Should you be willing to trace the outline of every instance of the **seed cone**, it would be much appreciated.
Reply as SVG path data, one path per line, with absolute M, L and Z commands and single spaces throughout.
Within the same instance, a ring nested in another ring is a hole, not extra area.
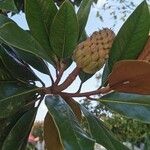
M 109 51 L 112 45 L 113 41 L 115 37 L 115 35 L 113 31 L 107 28 L 102 29 L 104 30 L 97 31 L 92 34 L 91 37 L 88 38 L 77 46 L 74 52 L 73 57 L 74 60 L 79 68 L 80 68 L 85 72 L 91 74 L 93 74 L 102 68 L 109 56 Z

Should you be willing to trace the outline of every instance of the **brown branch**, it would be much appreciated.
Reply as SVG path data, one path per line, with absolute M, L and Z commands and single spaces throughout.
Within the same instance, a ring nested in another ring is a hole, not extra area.
M 69 86 L 71 85 L 74 80 L 75 80 L 78 75 L 80 71 L 80 68 L 76 67 L 69 75 L 65 81 L 60 85 L 56 87 L 55 88 L 56 91 L 59 92 L 64 90 Z
M 65 64 L 61 63 L 60 65 L 60 69 L 58 70 L 57 71 L 57 75 L 55 76 L 57 76 L 56 80 L 54 84 L 57 85 L 60 81 L 65 69 Z M 58 72 L 59 70 L 59 74 Z
M 104 94 L 110 92 L 111 90 L 109 86 L 108 86 L 104 88 L 103 88 L 93 91 L 82 93 L 72 93 L 60 92 L 60 95 L 66 95 L 72 97 L 90 97 L 91 95 Z

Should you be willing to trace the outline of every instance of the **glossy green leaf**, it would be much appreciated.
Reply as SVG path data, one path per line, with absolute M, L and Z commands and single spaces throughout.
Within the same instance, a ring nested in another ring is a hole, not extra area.
M 126 116 L 127 117 L 139 120 L 143 122 L 150 123 L 150 96 L 141 95 L 135 94 L 119 93 L 115 92 L 116 93 L 111 93 L 106 95 L 102 97 L 99 101 L 104 104 L 109 108 L 121 114 Z
M 70 0 L 66 0 L 61 6 L 52 23 L 50 31 L 50 39 L 51 45 L 56 55 L 61 58 L 66 58 L 72 56 L 72 53 L 75 48 L 76 44 L 77 44 L 78 34 L 78 23 L 76 14 L 74 9 L 72 5 L 69 1 Z
M 16 12 L 17 10 L 16 6 L 15 5 L 14 0 L 1 0 L 0 3 L 0 9 L 8 11 L 12 11 Z
M 52 13 L 50 12 L 52 11 L 49 4 L 50 4 L 53 2 L 48 0 L 26 0 L 25 6 L 26 18 L 31 32 L 34 38 L 40 43 L 47 53 L 50 58 L 52 58 L 53 53 L 50 47 L 49 38 L 49 34 L 48 36 L 49 30 L 47 28 L 47 21 L 54 18 L 49 18 L 50 16 L 48 15 Z M 54 2 L 53 3 L 53 5 L 55 5 Z M 57 8 L 56 11 L 57 13 Z M 49 9 L 50 11 L 48 11 Z
M 11 82 L 7 81 L 9 82 L 5 82 L 0 85 L 0 114 L 0 118 L 5 118 L 12 115 L 24 106 L 27 102 L 30 103 L 36 98 L 35 96 L 36 92 L 37 94 L 38 88 L 32 86 L 28 86 L 24 84 L 25 85 L 15 82 Z
M 88 137 L 87 133 L 82 129 L 75 116 L 68 104 L 61 98 L 58 96 L 47 96 L 45 102 L 49 112 L 52 116 L 57 126 L 64 148 L 68 150 L 68 149 L 75 150 L 92 150 L 94 147 L 94 143 L 96 142 L 89 137 Z M 63 130 L 66 129 L 68 130 Z
M 21 59 L 19 60 L 16 54 L 16 58 L 15 56 L 15 52 L 14 54 L 13 48 L 12 50 L 9 46 L 4 45 L 2 46 L 1 44 L 0 49 L 0 58 L 2 61 L 5 67 L 10 73 L 14 78 L 22 81 L 39 80 L 37 76 L 35 74 L 26 63 L 24 63 Z
M 48 56 L 48 55 L 41 45 L 26 31 L 20 28 L 17 24 L 6 17 L 2 15 L 0 15 L 0 38 L 7 43 L 7 44 L 15 47 L 19 49 L 17 50 L 22 50 L 27 52 L 32 53 L 42 58 L 47 60 L 47 61 L 51 62 L 51 60 Z
M 108 75 L 112 70 L 113 65 L 118 61 L 120 60 L 129 59 L 136 59 L 141 51 L 143 50 L 144 46 L 146 43 L 148 38 L 150 23 L 150 15 L 146 1 L 143 1 L 129 17 L 120 30 L 116 37 L 112 47 L 110 51 L 109 57 L 108 64 L 109 70 L 105 76 L 109 76 Z M 106 70 L 108 70 L 107 68 Z
M 86 117 L 89 127 L 90 132 L 92 137 L 96 140 L 96 143 L 98 143 L 105 147 L 108 150 L 130 150 L 126 147 L 120 142 L 116 138 L 111 132 L 104 124 L 101 120 L 97 118 L 82 106 L 81 107 L 81 108 L 85 117 Z
M 93 0 L 83 0 L 81 4 L 77 13 L 79 24 L 79 40 L 80 38 L 84 33 L 85 31 L 85 26 L 86 26 L 88 18 L 90 12 L 91 6 L 93 2 Z
M 7 118 L 1 118 L 0 121 L 0 149 L 2 149 L 3 143 L 9 133 L 16 123 L 22 116 L 22 115 L 28 111 L 30 109 L 34 107 L 34 104 L 30 104 L 32 105 L 29 105 L 18 111 L 16 113 L 11 116 Z
M 35 69 L 41 72 L 42 73 L 49 75 L 49 70 L 48 66 L 44 61 L 43 59 L 31 53 L 27 53 L 24 51 L 17 50 L 17 52 L 18 52 L 20 57 L 26 62 L 30 65 Z
M 12 150 L 12 147 L 15 150 L 16 150 L 20 149 L 20 145 L 21 147 L 25 139 L 27 139 L 31 130 L 32 126 L 34 122 L 37 110 L 37 108 L 33 108 L 35 109 L 31 109 L 22 116 L 17 122 L 14 127 L 13 127 L 8 135 L 5 140 L 2 147 L 2 150 Z

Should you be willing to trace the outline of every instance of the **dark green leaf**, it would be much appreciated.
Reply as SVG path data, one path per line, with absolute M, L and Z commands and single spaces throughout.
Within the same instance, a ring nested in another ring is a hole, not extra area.
M 22 116 L 22 115 L 28 111 L 30 109 L 34 107 L 34 104 L 31 104 L 29 107 L 29 105 L 18 111 L 10 117 L 8 118 L 1 118 L 0 121 L 0 149 L 2 149 L 2 146 L 5 139 L 9 133 L 16 123 Z
M 130 16 L 121 28 L 119 32 L 116 37 L 109 55 L 108 65 L 109 69 L 109 72 L 107 73 L 107 77 L 108 75 L 112 70 L 113 65 L 118 61 L 120 60 L 129 59 L 136 59 L 141 51 L 143 50 L 144 46 L 145 45 L 148 38 L 150 23 L 150 16 L 148 8 L 146 1 L 143 1 Z
M 91 6 L 93 2 L 93 0 L 82 0 L 82 2 L 77 13 L 79 25 L 79 40 L 80 38 L 83 34 L 85 31 L 85 27 L 87 23 L 88 18 L 90 11 Z
M 110 72 L 108 65 L 108 60 L 105 64 L 105 65 L 102 76 L 102 85 L 104 86 L 106 84 L 107 78 Z
M 88 122 L 89 127 L 90 129 L 89 128 L 92 137 L 96 140 L 96 143 L 98 143 L 102 145 L 108 150 L 129 150 L 128 148 L 124 146 L 121 142 L 119 142 L 116 138 L 111 132 L 104 124 L 101 120 L 97 118 L 92 114 L 86 110 L 87 109 L 82 106 L 81 107 L 81 108 Z
M 126 116 L 127 117 L 135 119 L 148 123 L 150 123 L 150 96 L 149 96 L 134 94 L 119 93 L 115 92 L 116 93 L 111 93 L 106 95 L 102 97 L 99 101 L 104 104 L 109 108 L 115 111 L 120 113 L 121 114 Z
M 17 10 L 16 6 L 15 5 L 14 0 L 1 0 L 0 3 L 0 9 L 8 11 L 12 11 L 16 12 Z
M 80 78 L 82 83 L 83 83 L 93 76 L 93 75 L 85 73 L 86 72 L 81 71 L 79 75 Z
M 19 150 L 23 143 L 25 139 L 27 139 L 29 135 L 31 129 L 36 116 L 37 108 L 32 109 L 27 112 L 19 119 L 15 125 L 11 130 L 9 134 L 5 140 L 3 144 L 2 150 L 12 150 L 12 147 L 15 150 Z
M 22 81 L 39 80 L 37 76 L 35 74 L 30 68 L 27 64 L 20 60 L 16 57 L 14 56 L 15 54 L 13 50 L 9 46 L 3 45 L 4 46 L 0 46 L 0 58 L 2 61 L 5 67 L 6 68 L 7 68 L 11 75 L 15 78 Z
M 51 15 L 51 11 L 47 11 L 52 9 L 48 7 L 51 6 L 48 4 L 51 4 L 49 0 L 26 0 L 25 10 L 26 14 L 26 18 L 31 32 L 34 38 L 40 43 L 47 53 L 50 58 L 52 58 L 53 54 L 53 53 L 50 47 L 49 38 L 49 34 L 48 36 L 49 30 L 47 28 L 47 21 L 51 19 L 49 15 L 50 13 Z M 53 5 L 55 5 L 54 3 L 53 1 Z M 45 11 L 47 12 L 44 12 Z
M 66 58 L 71 56 L 73 51 L 74 50 L 77 43 L 78 35 L 78 24 L 77 17 L 75 13 L 75 11 L 72 5 L 69 1 L 70 0 L 66 0 L 61 6 L 52 23 L 50 33 L 50 39 L 51 45 L 56 55 L 61 58 Z
M 48 55 L 41 45 L 26 31 L 25 31 L 18 26 L 17 25 L 17 24 L 6 17 L 2 15 L 0 15 L 0 38 L 6 42 L 7 44 L 15 47 L 19 49 L 17 50 L 22 50 L 27 52 L 32 53 L 40 57 L 45 59 L 50 62 L 52 62 L 51 61 Z
M 58 96 L 47 96 L 45 102 L 50 114 L 52 115 L 59 131 L 61 138 L 63 144 L 65 149 L 70 150 L 68 149 L 75 150 L 92 150 L 94 147 L 94 140 L 91 139 L 87 134 L 81 127 L 77 121 L 77 120 L 71 109 L 67 103 L 61 98 Z M 63 130 L 66 129 L 68 130 Z
M 1 60 L 0 61 L 0 81 L 7 81 L 14 80 L 14 79 L 10 74 L 3 64 Z
M 5 118 L 12 115 L 16 112 L 23 107 L 24 107 L 25 104 L 30 103 L 34 100 L 36 99 L 35 94 L 37 93 L 38 89 L 38 88 L 32 86 L 28 86 L 24 84 L 25 85 L 15 82 L 5 82 L 0 85 L 0 117 L 1 118 Z
M 31 53 L 27 53 L 24 51 L 17 50 L 17 51 L 22 59 L 34 68 L 39 71 L 45 74 L 49 75 L 49 70 L 48 66 L 44 61 L 43 59 Z

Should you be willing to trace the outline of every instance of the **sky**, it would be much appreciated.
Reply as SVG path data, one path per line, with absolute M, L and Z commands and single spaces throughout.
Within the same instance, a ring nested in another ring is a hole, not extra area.
M 109 13 L 102 11 L 100 11 L 102 8 L 103 3 L 104 5 L 105 0 L 98 0 L 98 3 L 95 5 L 93 5 L 90 13 L 86 28 L 86 30 L 89 36 L 95 31 L 97 31 L 100 29 L 107 27 L 112 29 L 117 34 L 123 23 L 122 21 L 117 21 L 115 27 L 113 27 L 114 22 L 113 18 L 109 15 Z M 92 78 L 85 83 L 84 83 L 82 88 L 82 92 L 89 91 L 96 89 L 100 84 L 100 80 L 98 83 L 97 80 L 96 81 L 95 76 L 92 77 Z M 28 29 L 28 26 L 25 17 L 23 13 L 21 13 L 19 14 L 12 17 L 12 18 L 20 27 L 24 29 Z M 44 117 L 47 111 L 47 109 L 43 101 L 38 111 L 36 119 L 37 120 L 39 121 L 44 119 Z M 80 79 L 78 77 L 75 81 L 66 91 L 73 92 L 74 92 L 77 90 L 80 83 Z M 49 77 L 46 75 L 39 73 L 41 72 L 35 71 L 37 74 L 46 84 L 48 86 L 47 81 L 49 81 Z M 70 71 L 74 69 L 75 64 L 74 64 L 64 73 L 62 81 L 66 78 Z M 104 19 L 104 22 L 101 22 L 99 18 L 97 17 L 96 16 L 98 10 L 102 15 Z M 55 72 L 54 68 L 50 65 L 49 66 L 52 73 L 53 77 L 55 77 Z M 140 0 L 135 0 L 136 4 L 138 4 L 142 1 Z M 96 74 L 102 73 L 102 70 L 101 70 Z M 123 14 L 118 14 L 116 15 L 120 16 Z

